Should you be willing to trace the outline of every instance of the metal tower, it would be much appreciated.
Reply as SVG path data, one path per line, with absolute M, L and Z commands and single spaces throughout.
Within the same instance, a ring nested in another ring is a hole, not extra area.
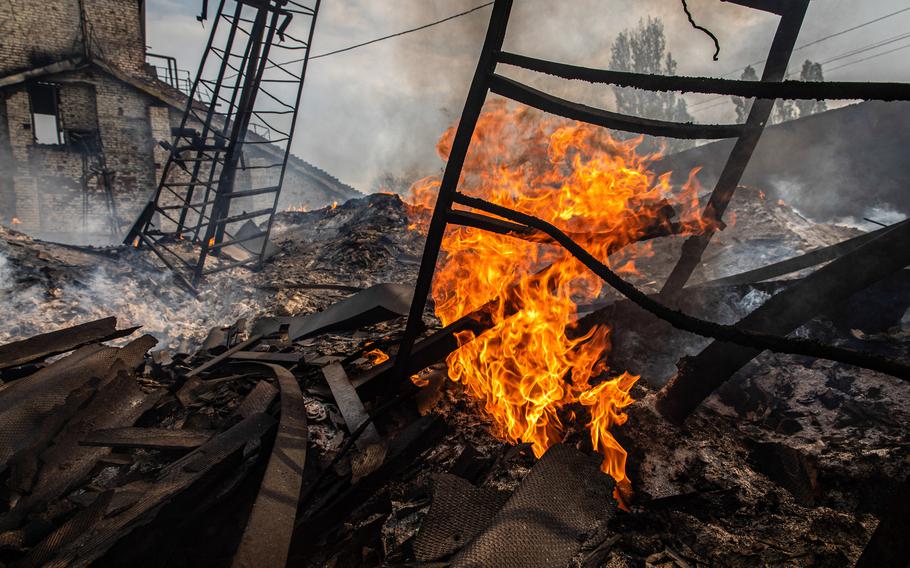
M 292 140 L 320 0 L 220 0 L 211 31 L 179 128 L 172 129 L 173 142 L 162 144 L 170 153 L 156 190 L 125 239 L 125 244 L 149 248 L 192 290 L 204 275 L 239 266 L 260 266 L 264 259 Z M 216 267 L 205 269 L 208 256 L 223 257 Z M 206 18 L 205 1 L 201 20 Z

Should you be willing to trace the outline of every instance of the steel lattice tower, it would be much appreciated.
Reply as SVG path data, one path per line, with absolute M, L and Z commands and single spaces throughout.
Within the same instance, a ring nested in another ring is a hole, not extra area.
M 220 0 L 207 44 L 179 126 L 172 131 L 173 141 L 164 145 L 170 152 L 157 188 L 124 241 L 129 245 L 150 248 L 188 286 L 194 289 L 204 275 L 238 266 L 260 266 L 264 259 L 290 149 L 320 0 Z M 231 256 L 213 268 L 205 268 L 208 256 Z M 250 160 L 243 150 L 256 145 L 256 160 Z M 249 186 L 239 188 L 241 179 Z

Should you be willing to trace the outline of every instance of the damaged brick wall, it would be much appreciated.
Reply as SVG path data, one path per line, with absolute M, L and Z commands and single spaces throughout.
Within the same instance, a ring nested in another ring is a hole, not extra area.
M 34 74 L 0 87 L 0 222 L 44 239 L 86 244 L 117 243 L 117 231 L 126 232 L 157 185 L 169 154 L 157 142 L 171 139 L 171 128 L 179 126 L 182 115 L 181 95 L 163 83 L 157 82 L 145 61 L 144 5 L 142 0 L 53 0 L 41 3 L 19 0 L 0 3 L 0 80 L 24 73 Z M 286 173 L 281 205 L 314 209 L 337 201 L 341 202 L 360 194 L 330 175 L 292 156 Z M 37 121 L 29 91 L 39 85 L 50 85 L 55 91 L 57 124 L 61 133 L 59 140 L 39 144 L 36 139 Z M 270 185 L 278 184 L 277 169 L 262 169 L 241 173 L 234 186 L 239 190 L 248 189 L 255 176 L 257 183 L 265 177 Z M 258 145 L 245 148 L 244 162 L 253 165 L 280 162 L 269 148 Z M 271 207 L 272 195 L 263 195 L 235 204 L 235 208 L 249 211 Z M 40 72 L 46 65 L 77 60 L 69 69 Z M 110 194 L 100 172 L 107 166 Z M 201 124 L 188 125 L 201 130 Z M 84 36 L 89 38 L 87 51 Z
M 35 68 L 69 58 L 81 56 L 86 48 L 83 36 L 83 23 L 89 34 L 88 51 L 131 73 L 145 74 L 145 49 L 144 0 L 53 0 L 45 2 L 35 2 L 31 0 L 6 0 L 4 8 L 12 16 L 0 18 L 0 76 Z
M 110 206 L 101 171 L 104 164 L 111 173 L 111 188 L 116 201 L 118 230 L 129 223 L 141 207 L 156 179 L 152 117 L 154 99 L 101 72 L 86 70 L 55 75 L 52 82 L 58 86 L 59 118 L 64 142 L 58 145 L 36 144 L 27 85 L 7 90 L 6 124 L 10 133 L 9 152 L 16 165 L 11 187 L 4 192 L 8 201 L 11 189 L 15 200 L 15 215 L 22 224 L 17 227 L 45 238 L 66 240 L 74 232 L 95 240 L 114 235 Z

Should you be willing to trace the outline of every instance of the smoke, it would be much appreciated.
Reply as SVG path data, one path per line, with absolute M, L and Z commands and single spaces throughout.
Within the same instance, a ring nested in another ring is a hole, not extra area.
M 337 55 L 310 61 L 293 152 L 365 192 L 384 174 L 421 177 L 436 173 L 442 165 L 434 150 L 439 135 L 459 118 L 489 19 L 489 7 L 441 25 Z M 584 66 L 606 67 L 611 43 L 618 33 L 650 15 L 664 20 L 668 47 L 679 64 L 679 74 L 723 76 L 766 57 L 777 22 L 775 15 L 713 0 L 689 0 L 695 21 L 717 34 L 721 48 L 719 62 L 712 61 L 714 46 L 708 37 L 690 26 L 678 0 L 574 0 L 563 2 L 516 0 L 505 44 L 506 50 Z M 314 53 L 322 53 L 430 22 L 479 5 L 483 0 L 372 2 L 365 0 L 323 3 L 314 41 Z M 194 69 L 207 32 L 192 19 L 199 6 L 167 0 L 149 3 L 149 41 L 154 51 L 178 57 L 182 68 Z M 900 0 L 885 0 L 865 3 L 831 0 L 811 5 L 799 41 L 806 42 L 903 7 Z M 817 61 L 896 32 L 910 17 L 908 13 L 794 53 L 794 69 L 807 58 Z M 554 80 L 502 66 L 500 71 L 560 96 L 609 109 L 613 103 L 610 87 Z M 910 80 L 910 69 L 895 69 L 893 58 L 885 57 L 836 72 L 829 80 Z M 736 117 L 728 100 L 693 107 L 711 95 L 686 95 L 697 122 L 730 122 Z
M 180 352 L 190 351 L 201 343 L 212 327 L 229 325 L 241 318 L 253 318 L 263 312 L 266 297 L 249 283 L 249 275 L 236 270 L 210 276 L 205 287 L 195 297 L 175 286 L 169 271 L 153 271 L 132 259 L 135 267 L 127 271 L 111 263 L 101 262 L 99 267 L 84 272 L 71 268 L 51 282 L 36 279 L 24 266 L 15 266 L 0 252 L 0 318 L 6 323 L 0 333 L 0 344 L 109 316 L 116 316 L 120 328 L 142 324 L 141 332 L 151 334 L 159 340 L 159 348 L 165 347 Z

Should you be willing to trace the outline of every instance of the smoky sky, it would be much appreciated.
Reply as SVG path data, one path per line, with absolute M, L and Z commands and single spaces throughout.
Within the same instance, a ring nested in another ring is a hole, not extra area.
M 486 8 L 436 27 L 311 62 L 306 79 L 293 152 L 364 192 L 372 190 L 374 179 L 387 172 L 410 180 L 438 172 L 443 166 L 434 149 L 439 136 L 460 114 L 491 12 Z M 714 45 L 708 37 L 690 26 L 678 0 L 516 0 L 505 44 L 507 50 L 590 67 L 608 67 L 612 42 L 618 33 L 649 16 L 663 19 L 669 50 L 678 63 L 678 74 L 738 77 L 742 66 L 765 58 L 778 19 L 772 15 L 713 0 L 688 0 L 696 22 L 712 30 L 722 46 L 718 62 L 712 60 Z M 323 0 L 312 51 L 322 53 L 422 24 L 477 6 L 483 0 Z M 195 20 L 202 3 L 176 0 L 148 0 L 148 42 L 151 51 L 177 57 L 181 67 L 194 71 L 208 35 L 207 29 Z M 907 0 L 813 0 L 797 46 L 908 6 Z M 910 24 L 910 11 L 795 52 L 790 67 L 797 71 L 805 59 L 820 61 L 903 34 Z M 909 49 L 831 71 L 826 80 L 910 81 Z M 610 109 L 613 102 L 609 87 L 554 80 L 504 68 L 505 73 L 564 97 Z M 700 122 L 730 122 L 735 119 L 731 103 L 704 95 L 686 95 L 694 119 Z M 830 68 L 904 45 L 908 39 L 831 63 Z

